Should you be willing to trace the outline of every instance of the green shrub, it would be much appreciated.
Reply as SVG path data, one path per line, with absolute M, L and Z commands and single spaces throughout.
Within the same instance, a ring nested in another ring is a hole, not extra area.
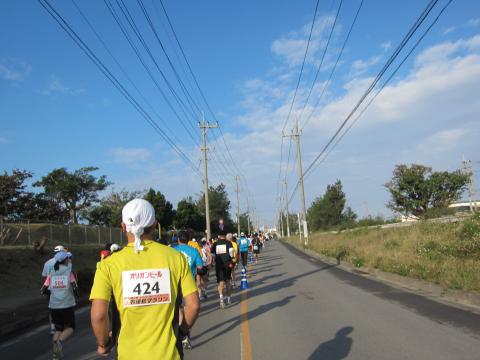
M 358 257 L 353 257 L 352 260 L 353 265 L 358 268 L 363 267 L 365 264 L 365 259 Z

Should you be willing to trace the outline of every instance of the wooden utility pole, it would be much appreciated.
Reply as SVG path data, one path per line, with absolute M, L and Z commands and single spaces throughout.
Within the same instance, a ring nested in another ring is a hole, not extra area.
M 207 129 L 213 128 L 217 128 L 219 124 L 210 124 L 205 122 L 204 116 L 202 113 L 202 121 L 199 125 L 199 127 L 202 131 L 202 147 L 204 166 L 204 185 L 205 207 L 206 222 L 207 242 L 211 237 L 210 215 L 209 212 L 209 205 L 208 188 L 209 190 L 208 181 L 208 173 L 207 158 L 207 154 L 206 137 Z
M 299 221 L 299 226 L 303 225 L 304 245 L 307 246 L 308 244 L 308 234 L 307 215 L 305 198 L 304 181 L 303 176 L 302 161 L 301 142 L 300 144 L 301 131 L 298 126 L 298 118 L 296 121 L 295 128 L 291 135 L 284 135 L 284 137 L 294 137 L 297 147 L 297 155 L 298 171 L 300 191 L 301 198 L 302 214 L 302 221 Z
M 239 175 L 235 176 L 236 184 L 237 205 L 237 236 L 240 236 L 241 231 L 240 224 L 240 210 L 239 191 Z
M 290 237 L 289 217 L 289 213 L 288 202 L 289 202 L 288 195 L 288 184 L 287 179 L 286 177 L 284 182 L 285 184 L 285 192 L 286 210 L 286 215 L 287 233 L 287 237 Z

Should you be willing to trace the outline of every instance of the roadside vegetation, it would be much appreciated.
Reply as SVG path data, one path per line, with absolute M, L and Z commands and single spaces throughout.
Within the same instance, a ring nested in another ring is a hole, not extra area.
M 325 256 L 348 262 L 356 267 L 373 268 L 400 275 L 428 281 L 441 285 L 446 288 L 473 291 L 480 291 L 480 212 L 463 221 L 446 223 L 422 221 L 407 227 L 390 228 L 386 229 L 378 228 L 362 228 L 334 233 L 315 233 L 309 237 L 308 248 Z M 301 245 L 298 236 L 291 236 L 288 241 L 297 245 Z

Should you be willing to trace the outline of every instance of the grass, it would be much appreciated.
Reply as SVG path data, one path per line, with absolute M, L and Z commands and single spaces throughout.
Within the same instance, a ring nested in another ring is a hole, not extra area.
M 428 281 L 441 285 L 446 288 L 473 291 L 480 291 L 480 216 L 478 214 L 463 222 L 457 223 L 440 223 L 420 222 L 408 227 L 384 229 L 378 228 L 372 229 L 362 228 L 339 233 L 316 233 L 310 236 L 308 248 L 326 256 L 343 260 L 357 267 L 375 268 L 383 271 Z M 300 246 L 298 237 L 291 237 L 288 241 Z
M 39 291 L 42 284 L 42 279 L 41 274 L 44 262 L 51 258 L 54 250 L 51 246 L 47 248 L 44 254 L 35 254 L 31 246 L 5 246 L 0 248 L 0 266 L 3 270 L 0 274 L 0 292 L 2 296 L 0 303 L 15 301 L 15 299 L 35 300 L 37 298 L 41 298 Z M 81 246 L 73 246 L 69 247 L 73 254 L 73 267 L 79 278 L 79 285 L 83 293 L 88 293 L 92 282 L 93 276 L 99 256 L 100 246 L 96 245 L 85 245 Z

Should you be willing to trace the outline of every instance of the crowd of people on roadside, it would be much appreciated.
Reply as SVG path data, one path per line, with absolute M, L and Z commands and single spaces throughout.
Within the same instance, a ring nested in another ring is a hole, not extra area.
M 168 245 L 163 245 L 153 239 L 153 234 L 156 227 L 155 212 L 151 204 L 142 199 L 134 199 L 125 205 L 122 212 L 122 228 L 127 236 L 128 244 L 122 248 L 116 244 L 107 244 L 101 251 L 90 296 L 92 329 L 97 342 L 97 354 L 106 356 L 118 342 L 117 352 L 119 359 L 183 359 L 183 350 L 192 348 L 190 330 L 198 316 L 201 301 L 207 300 L 207 288 L 211 272 L 216 275 L 219 308 L 224 309 L 232 305 L 232 290 L 237 287 L 235 274 L 240 265 L 245 270 L 249 261 L 257 263 L 263 247 L 272 237 L 266 233 L 238 234 L 220 232 L 216 237 L 207 240 L 204 236 L 199 242 L 190 231 L 180 230 L 173 235 Z M 64 356 L 62 343 L 73 335 L 75 327 L 75 309 L 78 292 L 77 278 L 72 269 L 72 253 L 61 244 L 54 248 L 53 257 L 46 262 L 42 273 L 43 279 L 41 293 L 48 297 L 53 351 L 53 359 L 60 359 Z

